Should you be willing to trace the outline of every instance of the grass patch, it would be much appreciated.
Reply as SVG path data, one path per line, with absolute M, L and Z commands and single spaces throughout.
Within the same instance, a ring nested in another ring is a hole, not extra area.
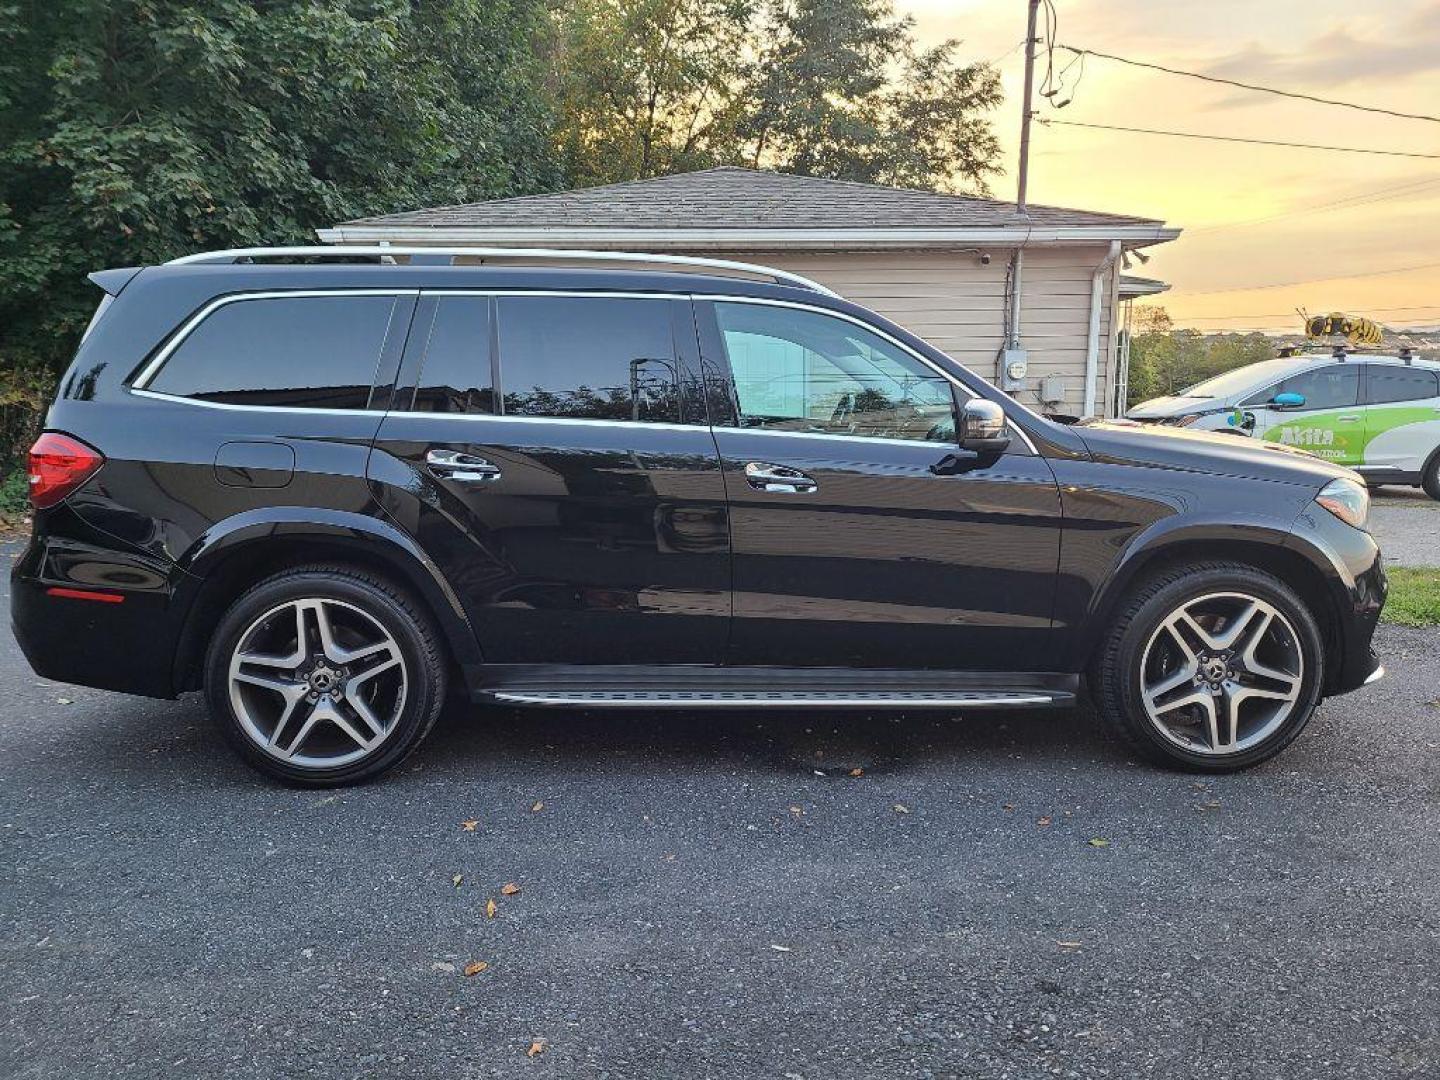
M 1409 626 L 1440 626 L 1440 568 L 1388 567 L 1389 596 L 1382 614 L 1382 621 Z

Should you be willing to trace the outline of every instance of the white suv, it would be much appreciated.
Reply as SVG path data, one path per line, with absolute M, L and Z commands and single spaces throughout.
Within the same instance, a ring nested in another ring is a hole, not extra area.
M 1335 353 L 1290 355 L 1253 364 L 1208 379 L 1174 395 L 1145 401 L 1126 412 L 1129 419 L 1247 436 L 1301 448 L 1327 460 L 1357 469 L 1371 484 L 1421 485 L 1430 496 L 1440 501 L 1440 364 L 1414 357 Z

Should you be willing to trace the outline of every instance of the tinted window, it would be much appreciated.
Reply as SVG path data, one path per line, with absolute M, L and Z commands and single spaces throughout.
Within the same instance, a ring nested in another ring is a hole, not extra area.
M 1281 393 L 1301 394 L 1306 400 L 1300 409 L 1311 410 L 1355 406 L 1358 402 L 1359 366 L 1352 362 L 1298 373 L 1283 380 L 1242 403 L 1246 405 L 1258 405 L 1270 402 Z
M 488 414 L 495 412 L 491 360 L 490 299 L 481 295 L 439 298 L 424 344 L 420 370 L 412 408 L 417 411 Z
M 213 311 L 184 339 L 146 388 L 160 392 L 204 400 L 253 405 L 275 405 L 354 409 L 366 408 L 395 302 L 391 296 L 331 296 L 321 297 L 266 298 L 231 302 Z
M 1367 370 L 1367 403 L 1379 404 L 1427 399 L 1440 396 L 1440 379 L 1435 372 L 1411 367 L 1371 364 Z
M 504 414 L 632 421 L 678 421 L 680 417 L 676 362 L 668 300 L 638 298 L 503 296 L 498 301 L 498 332 Z
M 954 441 L 952 385 L 906 351 L 849 321 L 809 311 L 775 306 L 720 302 L 714 306 L 734 376 L 741 426 L 783 430 L 904 439 Z

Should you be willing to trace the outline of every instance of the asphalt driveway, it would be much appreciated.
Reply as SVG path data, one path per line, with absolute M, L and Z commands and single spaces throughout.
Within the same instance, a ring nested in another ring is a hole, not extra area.
M 494 712 L 449 722 L 399 774 L 369 787 L 325 793 L 276 788 L 238 765 L 208 728 L 196 699 L 159 703 L 49 684 L 32 676 L 8 634 L 0 633 L 0 1077 L 133 1077 L 895 1077 L 1436 1077 L 1440 1057 L 1440 633 L 1383 627 L 1379 643 L 1392 674 L 1373 688 L 1325 704 L 1303 739 L 1277 761 L 1242 775 L 1203 781 L 1134 764 L 1081 713 L 957 719 L 931 716 L 606 716 Z

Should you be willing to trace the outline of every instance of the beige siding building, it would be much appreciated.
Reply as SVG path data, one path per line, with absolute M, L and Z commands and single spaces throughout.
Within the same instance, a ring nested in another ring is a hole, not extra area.
M 1022 217 L 1012 203 L 727 167 L 569 192 L 423 210 L 346 222 L 318 232 L 321 239 L 334 244 L 576 248 L 702 255 L 762 263 L 805 275 L 902 325 L 1039 410 L 1070 415 L 1114 415 L 1124 392 L 1119 341 L 1124 253 L 1176 238 L 1180 231 L 1150 219 L 1037 206 Z M 1026 366 L 1018 377 L 1005 369 L 1018 358 Z

